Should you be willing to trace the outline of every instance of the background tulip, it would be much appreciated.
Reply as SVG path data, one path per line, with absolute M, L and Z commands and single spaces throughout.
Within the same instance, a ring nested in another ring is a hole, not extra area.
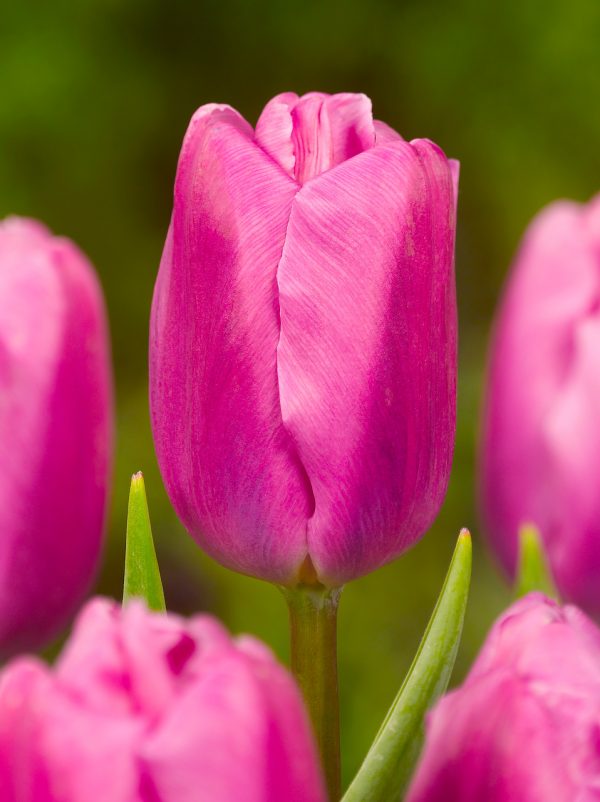
M 262 644 L 246 636 L 233 641 L 216 620 L 201 615 L 186 622 L 175 616 L 149 613 L 141 602 L 132 602 L 124 609 L 106 600 L 96 599 L 86 607 L 64 652 L 53 672 L 33 659 L 20 658 L 4 670 L 0 683 L 0 781 L 3 802 L 89 802 L 159 802 L 324 802 L 321 780 L 306 718 L 294 682 Z
M 554 203 L 540 214 L 526 234 L 501 305 L 492 344 L 482 444 L 482 510 L 491 542 L 507 571 L 514 575 L 517 549 L 517 535 L 520 525 L 531 522 L 539 528 L 560 591 L 595 614 L 600 613 L 600 420 L 600 196 L 585 206 L 567 202 Z
M 302 579 L 334 586 L 372 570 L 409 548 L 430 524 L 444 497 L 450 468 L 455 428 L 456 318 L 453 261 L 456 170 L 437 146 L 425 139 L 408 142 L 372 116 L 370 101 L 363 95 L 285 94 L 269 101 L 254 130 L 232 107 L 211 104 L 200 108 L 193 117 L 183 144 L 176 177 L 173 214 L 156 285 L 151 320 L 150 389 L 153 432 L 161 471 L 173 505 L 189 531 L 210 554 L 229 567 L 290 586 Z
M 81 601 L 90 584 L 99 556 L 106 503 L 112 436 L 111 381 L 107 327 L 102 294 L 93 270 L 83 254 L 68 240 L 53 237 L 41 224 L 28 220 L 12 218 L 0 223 L 0 656 L 38 646 L 58 632 Z
M 462 687 L 445 697 L 430 714 L 425 748 L 406 802 L 571 802 L 598 799 L 600 784 L 600 761 L 598 751 L 598 728 L 600 720 L 600 630 L 576 608 L 559 606 L 539 594 L 532 594 L 512 606 L 494 625 L 479 657 Z

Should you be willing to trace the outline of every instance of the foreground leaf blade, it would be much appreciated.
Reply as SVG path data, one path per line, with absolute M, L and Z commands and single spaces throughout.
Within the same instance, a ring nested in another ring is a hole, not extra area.
M 455 661 L 461 636 L 471 576 L 472 550 L 470 534 L 466 529 L 461 531 L 443 587 L 414 660 L 392 705 L 360 769 L 343 798 L 343 802 L 388 802 L 399 799 L 410 777 L 419 753 L 423 738 L 425 713 L 446 689 Z
M 533 524 L 528 524 L 521 527 L 519 534 L 519 559 L 515 591 L 517 597 L 523 596 L 533 591 L 541 591 L 551 598 L 559 599 L 546 558 L 539 530 Z
M 143 476 L 140 471 L 132 477 L 129 498 L 127 526 L 123 604 L 133 598 L 143 598 L 150 610 L 165 612 L 165 602 L 162 584 L 154 546 Z

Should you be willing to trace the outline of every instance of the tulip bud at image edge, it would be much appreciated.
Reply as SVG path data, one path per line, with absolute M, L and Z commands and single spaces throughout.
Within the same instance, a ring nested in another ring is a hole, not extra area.
M 596 478 L 600 472 L 600 312 L 600 195 L 585 204 L 557 200 L 537 215 L 524 236 L 498 310 L 491 341 L 480 450 L 479 491 L 481 515 L 490 544 L 510 577 L 516 570 L 518 532 L 523 526 L 532 525 L 539 531 L 557 587 L 566 599 L 576 602 L 593 615 L 600 614 L 600 593 L 597 578 L 600 573 L 600 499 Z
M 36 648 L 48 642 L 65 626 L 91 585 L 99 561 L 106 509 L 112 454 L 113 424 L 112 378 L 105 306 L 98 280 L 87 258 L 67 239 L 54 237 L 42 224 L 27 219 L 9 218 L 0 224 L 0 532 L 0 653 L 6 656 L 23 649 Z

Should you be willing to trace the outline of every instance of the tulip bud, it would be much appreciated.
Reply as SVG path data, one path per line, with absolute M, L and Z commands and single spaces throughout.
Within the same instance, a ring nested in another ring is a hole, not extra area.
M 503 298 L 493 336 L 482 441 L 481 506 L 490 540 L 507 572 L 513 577 L 516 570 L 518 529 L 532 523 L 541 534 L 556 583 L 563 596 L 600 615 L 600 504 L 600 231 L 600 196 L 586 206 L 563 201 L 551 205 L 536 218 L 525 236 Z
M 187 622 L 175 616 L 150 613 L 138 599 L 122 609 L 107 600 L 95 599 L 85 607 L 65 651 L 52 671 L 33 659 L 20 658 L 6 668 L 0 679 L 0 784 L 3 802 L 49 802 L 60 799 L 70 802 L 139 802 L 153 800 L 176 802 L 325 802 L 317 759 L 299 694 L 292 679 L 262 644 L 246 636 L 233 641 L 216 620 L 200 615 Z
M 445 495 L 454 443 L 456 366 L 456 313 L 453 263 L 456 168 L 433 142 L 420 139 L 409 142 L 372 116 L 370 100 L 363 95 L 284 94 L 269 101 L 254 130 L 231 106 L 203 105 L 192 118 L 179 159 L 172 217 L 154 294 L 150 341 L 150 391 L 152 426 L 160 468 L 172 503 L 188 530 L 206 551 L 228 567 L 288 586 L 301 581 L 337 586 L 394 558 L 416 541 L 432 522 Z
M 495 623 L 479 656 L 464 684 L 440 701 L 428 718 L 426 744 L 406 802 L 571 802 L 595 799 L 600 782 L 600 765 L 598 761 L 598 724 L 600 717 L 600 630 L 575 607 L 562 608 L 539 594 L 531 594 L 515 604 Z
M 111 380 L 107 326 L 102 294 L 92 268 L 81 252 L 68 240 L 53 237 L 42 225 L 30 220 L 12 218 L 0 223 L 0 656 L 42 645 L 64 626 L 88 590 L 98 562 L 106 504 L 112 433 Z

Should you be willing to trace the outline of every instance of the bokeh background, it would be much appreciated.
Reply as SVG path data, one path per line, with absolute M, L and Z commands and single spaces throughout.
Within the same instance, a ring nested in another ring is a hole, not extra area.
M 186 613 L 201 609 L 216 613 L 235 631 L 250 631 L 267 640 L 284 660 L 287 656 L 287 613 L 278 591 L 261 582 L 229 573 L 206 558 L 184 532 L 167 502 L 153 453 L 147 406 L 147 327 L 152 289 L 170 214 L 172 185 L 181 139 L 194 108 L 208 101 L 229 102 L 254 123 L 266 99 L 283 90 L 363 91 L 372 97 L 375 113 L 407 137 L 428 136 L 461 161 L 457 270 L 461 336 L 458 433 L 453 473 L 446 503 L 432 531 L 407 556 L 346 588 L 340 612 L 340 666 L 345 780 L 355 772 L 408 666 L 439 589 L 460 527 L 471 527 L 476 541 L 472 596 L 454 682 L 463 676 L 493 618 L 511 595 L 489 558 L 477 519 L 475 499 L 476 437 L 489 327 L 505 274 L 526 224 L 541 206 L 560 196 L 586 201 L 600 185 L 600 4 L 595 0 L 507 0 L 503 3 L 370 0 L 306 0 L 301 4 L 272 0 L 162 0 L 30 0 L 26 3 L 3 3 L 0 24 L 0 217 L 10 213 L 34 216 L 77 241 L 93 260 L 105 289 L 111 321 L 117 390 L 118 436 L 109 538 L 98 590 L 118 597 L 121 591 L 128 482 L 132 471 L 144 470 L 168 606 Z

